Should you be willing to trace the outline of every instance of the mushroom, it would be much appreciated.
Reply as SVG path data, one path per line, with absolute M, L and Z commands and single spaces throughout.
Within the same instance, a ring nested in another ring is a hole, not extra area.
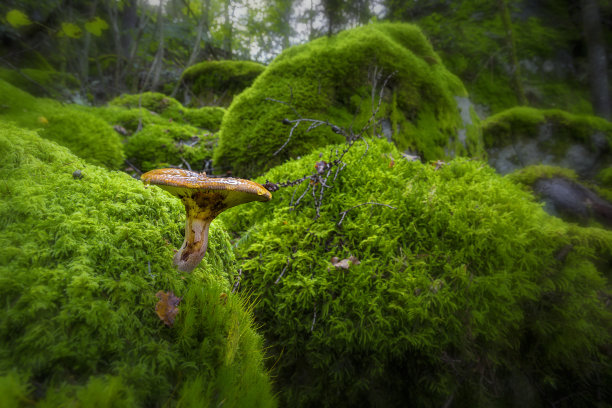
M 141 179 L 146 185 L 150 184 L 157 185 L 163 189 L 180 198 L 185 206 L 186 212 L 185 239 L 181 247 L 176 253 L 173 259 L 175 265 L 180 271 L 189 272 L 195 268 L 203 258 L 207 250 L 209 226 L 213 219 L 226 209 L 252 201 L 270 201 L 271 193 L 259 184 L 252 181 L 235 178 L 211 178 L 202 173 L 173 168 L 151 170 L 143 174 Z

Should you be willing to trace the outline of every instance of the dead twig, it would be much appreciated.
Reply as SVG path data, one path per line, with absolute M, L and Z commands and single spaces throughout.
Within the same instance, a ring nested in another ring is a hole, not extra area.
M 291 262 L 292 257 L 289 257 L 285 266 L 282 270 L 280 274 L 277 278 L 274 283 L 275 285 L 278 284 L 285 273 L 287 269 Z
M 238 289 L 240 284 L 242 272 L 242 269 L 239 269 L 239 273 L 237 277 L 232 290 L 231 293 L 235 293 Z
M 181 161 L 186 165 L 188 170 L 191 171 L 192 171 L 192 169 L 189 163 L 181 156 L 180 157 Z

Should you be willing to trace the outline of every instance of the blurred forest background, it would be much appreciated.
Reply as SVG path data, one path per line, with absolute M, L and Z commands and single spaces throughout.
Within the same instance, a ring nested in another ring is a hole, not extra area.
M 220 60 L 245 60 L 268 64 L 285 48 L 350 28 L 378 21 L 413 22 L 421 27 L 449 70 L 462 79 L 481 117 L 518 105 L 565 109 L 574 112 L 610 117 L 607 55 L 612 43 L 612 2 L 593 0 L 411 0 L 110 0 L 49 0 L 45 1 L 7 0 L 0 5 L 1 24 L 0 29 L 0 77 L 38 96 L 52 96 L 79 103 L 99 105 L 123 93 L 158 91 L 195 105 L 181 79 L 185 70 L 197 62 Z M 207 99 L 206 104 L 224 104 L 223 98 Z

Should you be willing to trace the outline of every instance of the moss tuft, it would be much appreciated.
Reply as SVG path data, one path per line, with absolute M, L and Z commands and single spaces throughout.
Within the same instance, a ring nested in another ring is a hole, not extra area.
M 591 144 L 590 137 L 596 132 L 602 132 L 609 145 L 612 145 L 612 123 L 602 118 L 589 115 L 577 115 L 565 111 L 553 109 L 544 110 L 527 107 L 513 107 L 488 118 L 482 123 L 485 146 L 490 147 L 502 146 L 510 143 L 521 137 L 533 138 L 538 134 L 540 125 L 549 124 L 554 127 L 553 133 L 557 142 L 570 140 Z
M 196 128 L 185 125 L 165 125 L 149 124 L 139 132 L 128 138 L 125 148 L 127 158 L 143 172 L 158 168 L 173 166 L 185 166 L 186 161 L 194 171 L 202 171 L 206 165 L 206 161 L 211 159 L 212 146 L 214 142 L 213 136 L 209 134 L 204 134 Z
M 109 105 L 114 106 L 118 106 L 132 109 L 137 108 L 142 108 L 160 115 L 165 118 L 209 130 L 214 131 L 218 130 L 225 111 L 222 107 L 206 107 L 194 109 L 184 107 L 175 99 L 160 93 L 150 92 L 146 92 L 141 94 L 135 94 L 131 95 L 125 94 L 110 101 Z
M 110 169 L 118 169 L 122 167 L 124 160 L 123 144 L 118 133 L 102 119 L 94 115 L 74 110 L 67 107 L 62 112 L 54 113 L 45 118 L 45 123 L 41 125 L 40 135 L 67 147 L 75 154 L 93 164 L 104 166 Z
M 228 278 L 236 272 L 234 255 L 221 223 L 212 224 L 208 253 L 198 268 L 188 275 L 180 275 L 172 265 L 173 248 L 181 245 L 185 211 L 180 201 L 157 188 L 150 188 L 122 173 L 108 171 L 88 164 L 65 149 L 28 131 L 0 122 L 0 249 L 0 298 L 4 307 L 0 324 L 0 388 L 11 386 L 12 392 L 2 394 L 3 402 L 12 407 L 36 402 L 41 406 L 155 406 L 182 403 L 186 406 L 274 406 L 269 380 L 263 369 L 261 338 L 254 331 L 245 300 L 231 293 Z M 182 298 L 174 327 L 166 327 L 155 313 L 156 292 L 172 291 Z M 193 390 L 199 390 L 199 400 L 193 399 Z M 73 177 L 74 170 L 81 171 L 80 177 Z
M 506 177 L 514 182 L 528 186 L 532 186 L 537 180 L 544 178 L 550 178 L 561 177 L 570 180 L 577 181 L 578 177 L 573 170 L 556 166 L 542 165 L 531 165 L 507 175 Z
M 315 208 L 322 186 L 306 182 L 276 191 L 270 203 L 221 216 L 240 238 L 236 243 L 242 271 L 241 289 L 260 299 L 254 310 L 277 361 L 274 368 L 284 406 L 442 406 L 450 400 L 457 406 L 503 407 L 511 400 L 522 406 L 543 406 L 565 397 L 568 405 L 591 406 L 611 399 L 607 386 L 612 380 L 609 344 L 612 334 L 612 314 L 605 302 L 610 295 L 588 238 L 593 238 L 611 254 L 612 237 L 603 230 L 574 227 L 546 214 L 528 193 L 481 162 L 462 159 L 434 165 L 406 161 L 392 144 L 379 140 L 368 140 L 369 148 L 357 143 L 343 159 L 347 166 L 336 177 L 330 176 L 318 213 Z M 261 180 L 280 181 L 293 180 L 312 173 L 315 162 L 333 160 L 325 155 L 344 146 L 331 146 L 270 170 Z M 336 267 L 331 258 L 347 259 L 352 255 L 361 262 L 345 269 Z M 300 196 L 300 205 L 291 207 Z M 306 188 L 317 189 L 304 195 Z
M 255 81 L 253 85 L 234 99 L 223 122 L 219 144 L 214 156 L 215 167 L 224 170 L 232 170 L 236 176 L 253 175 L 289 159 L 310 152 L 313 148 L 343 141 L 343 137 L 326 126 L 308 130 L 310 123 L 303 124 L 294 131 L 291 141 L 277 155 L 273 155 L 287 140 L 291 127 L 281 125 L 284 118 L 297 119 L 298 114 L 302 117 L 331 122 L 347 129 L 359 129 L 371 118 L 373 109 L 377 106 L 380 88 L 387 77 L 391 74 L 378 115 L 380 130 L 402 150 L 416 151 L 427 160 L 442 158 L 465 153 L 466 147 L 459 142 L 457 132 L 464 127 L 454 96 L 466 97 L 466 92 L 459 80 L 447 71 L 420 30 L 414 25 L 389 23 L 370 25 L 345 31 L 331 38 L 325 37 L 306 44 L 289 48 L 279 55 Z M 479 154 L 483 151 L 467 151 L 468 154 Z
M 186 69 L 182 75 L 182 80 L 196 98 L 190 103 L 197 106 L 210 105 L 229 106 L 234 96 L 238 94 L 251 85 L 255 79 L 264 71 L 265 66 L 256 62 L 227 60 L 225 61 L 206 61 L 198 63 Z

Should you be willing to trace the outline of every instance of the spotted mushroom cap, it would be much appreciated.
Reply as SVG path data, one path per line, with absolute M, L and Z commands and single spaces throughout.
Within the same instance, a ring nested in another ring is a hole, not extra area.
M 218 208 L 222 210 L 240 204 L 252 201 L 270 201 L 271 193 L 257 182 L 235 178 L 219 178 L 207 177 L 205 173 L 201 173 L 175 168 L 166 168 L 153 170 L 143 174 L 140 179 L 146 184 L 157 185 L 183 200 L 208 201 L 213 200 L 218 202 L 224 208 Z

